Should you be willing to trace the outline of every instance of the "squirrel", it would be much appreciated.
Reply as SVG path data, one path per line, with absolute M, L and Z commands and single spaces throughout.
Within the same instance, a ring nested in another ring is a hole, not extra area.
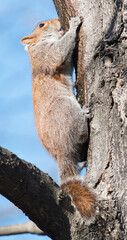
M 73 90 L 72 72 L 73 68 L 72 56 L 76 43 L 77 29 L 81 22 L 80 17 L 74 17 L 69 22 L 69 30 L 65 33 L 60 24 L 60 22 L 57 18 L 39 23 L 32 33 L 21 40 L 21 43 L 26 44 L 25 48 L 29 54 L 32 68 L 33 80 L 33 105 L 34 109 L 35 123 L 40 140 L 47 150 L 56 161 L 58 165 L 60 178 L 61 189 L 71 196 L 73 202 L 81 216 L 87 219 L 92 218 L 95 214 L 95 203 L 96 199 L 94 194 L 89 189 L 86 184 L 82 182 L 80 177 L 78 177 L 79 172 L 78 169 L 78 164 L 81 160 L 81 150 L 88 139 L 88 117 L 87 117 L 89 110 L 85 107 L 82 108 L 76 99 Z

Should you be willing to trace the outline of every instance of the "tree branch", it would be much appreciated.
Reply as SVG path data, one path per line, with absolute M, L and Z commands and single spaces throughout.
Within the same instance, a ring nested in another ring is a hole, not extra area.
M 36 224 L 31 221 L 29 221 L 29 222 L 17 224 L 6 226 L 0 227 L 0 236 L 11 235 L 17 234 L 30 233 L 40 235 L 46 235 L 45 233 L 36 226 Z
M 20 159 L 15 155 L 4 148 L 0 147 L 0 193 L 12 202 L 18 207 L 42 230 L 49 236 L 53 239 L 70 239 L 69 236 L 70 236 L 69 221 L 67 215 L 64 213 L 67 212 L 71 213 L 74 212 L 74 208 L 71 206 L 71 202 L 69 197 L 64 194 L 56 183 L 46 174 L 41 171 L 33 165 L 25 161 Z
M 95 231 L 99 228 L 100 239 L 103 239 L 104 233 L 107 234 L 105 230 L 106 224 L 111 222 L 113 218 L 113 215 L 110 215 L 111 209 L 109 210 L 109 214 L 107 214 L 107 208 L 101 209 L 101 214 L 97 215 L 94 222 L 92 221 L 87 224 L 84 218 L 84 222 L 71 204 L 71 199 L 62 192 L 58 185 L 46 174 L 41 171 L 33 165 L 25 161 L 20 159 L 15 155 L 4 148 L 0 147 L 0 193 L 11 201 L 25 213 L 44 233 L 50 237 L 55 240 L 65 240 L 77 239 L 84 240 L 84 237 L 88 237 L 88 239 L 94 236 Z M 28 226 L 24 227 L 25 231 L 28 229 Z M 13 227 L 13 233 L 15 231 Z M 108 229 L 109 232 L 109 226 Z M 37 232 L 34 233 L 37 234 Z

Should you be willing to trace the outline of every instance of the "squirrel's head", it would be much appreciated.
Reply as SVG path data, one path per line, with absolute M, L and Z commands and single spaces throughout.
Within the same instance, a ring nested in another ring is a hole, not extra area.
M 63 29 L 61 28 L 60 21 L 56 18 L 51 20 L 40 22 L 30 35 L 29 35 L 25 37 L 21 40 L 21 43 L 25 44 L 28 48 L 31 45 L 36 44 L 38 42 L 47 40 L 45 41 L 47 41 L 51 39 L 51 40 L 53 39 L 57 39 L 61 38 L 64 33 Z

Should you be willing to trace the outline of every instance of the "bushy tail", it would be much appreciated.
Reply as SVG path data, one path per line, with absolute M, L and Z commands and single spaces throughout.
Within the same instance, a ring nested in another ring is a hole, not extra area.
M 71 195 L 72 200 L 74 203 L 78 211 L 80 212 L 81 216 L 87 218 L 85 219 L 89 219 L 93 217 L 94 217 L 96 209 L 95 208 L 96 197 L 95 196 L 88 188 L 85 184 L 86 183 L 82 183 L 82 181 L 75 176 L 73 176 L 73 177 L 69 179 L 65 182 L 61 184 L 61 188 L 67 193 L 70 195 Z

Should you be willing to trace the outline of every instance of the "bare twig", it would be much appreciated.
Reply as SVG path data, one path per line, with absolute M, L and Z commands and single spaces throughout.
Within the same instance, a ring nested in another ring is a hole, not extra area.
M 28 222 L 24 223 L 23 223 L 12 225 L 0 227 L 0 236 L 8 235 L 21 234 L 26 233 L 30 233 L 40 235 L 46 235 L 45 233 L 36 226 L 36 224 L 31 221 Z

